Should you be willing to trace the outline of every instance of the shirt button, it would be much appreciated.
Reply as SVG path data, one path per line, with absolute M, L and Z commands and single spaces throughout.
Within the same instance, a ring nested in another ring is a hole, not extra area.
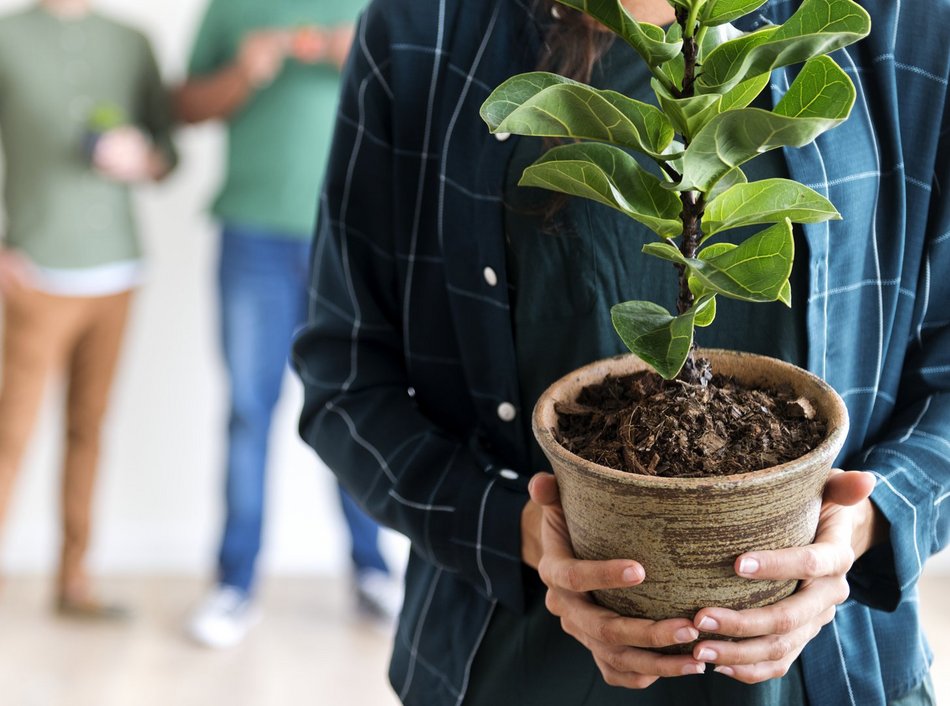
M 504 402 L 498 406 L 497 413 L 498 416 L 502 421 L 509 422 L 513 421 L 516 417 L 517 413 L 515 406 L 508 402 Z
M 498 278 L 496 272 L 490 267 L 485 267 L 483 271 L 483 276 L 485 281 L 489 286 L 494 287 L 498 284 Z
M 511 469 L 505 468 L 500 471 L 499 474 L 500 477 L 507 480 L 517 480 L 519 477 L 517 473 Z
M 511 133 L 505 132 L 499 132 L 494 134 L 495 139 L 500 142 L 505 142 L 511 137 Z

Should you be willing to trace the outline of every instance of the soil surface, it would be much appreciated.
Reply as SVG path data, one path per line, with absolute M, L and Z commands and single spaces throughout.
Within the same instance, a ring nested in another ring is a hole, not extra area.
M 605 378 L 602 383 L 584 388 L 575 403 L 556 404 L 559 419 L 558 440 L 570 451 L 590 461 L 627 472 L 666 477 L 722 476 L 754 471 L 790 461 L 815 448 L 826 437 L 826 425 L 807 398 L 799 398 L 790 388 L 765 391 L 743 387 L 731 378 L 714 375 L 706 387 L 665 380 L 653 372 L 646 371 L 627 376 Z

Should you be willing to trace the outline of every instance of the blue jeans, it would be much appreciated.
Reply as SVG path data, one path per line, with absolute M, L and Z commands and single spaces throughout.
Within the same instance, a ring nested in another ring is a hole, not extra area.
M 277 402 L 293 335 L 306 320 L 309 253 L 310 243 L 244 226 L 226 225 L 222 231 L 219 270 L 219 284 L 222 345 L 231 389 L 226 476 L 226 521 L 219 556 L 219 582 L 249 592 L 254 584 L 256 561 L 261 545 L 265 491 L 265 472 L 272 413 Z M 388 571 L 378 548 L 378 526 L 340 489 L 343 512 L 353 541 L 351 553 L 355 571 L 371 568 Z

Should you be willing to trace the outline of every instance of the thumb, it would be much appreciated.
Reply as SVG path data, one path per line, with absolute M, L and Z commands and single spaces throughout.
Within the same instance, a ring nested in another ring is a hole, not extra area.
M 529 482 L 528 489 L 532 500 L 539 505 L 544 506 L 550 506 L 559 503 L 559 493 L 556 479 L 554 475 L 550 473 L 537 473 Z
M 856 505 L 869 497 L 876 483 L 876 477 L 871 473 L 856 471 L 835 471 L 826 484 L 824 492 L 824 501 L 846 506 Z

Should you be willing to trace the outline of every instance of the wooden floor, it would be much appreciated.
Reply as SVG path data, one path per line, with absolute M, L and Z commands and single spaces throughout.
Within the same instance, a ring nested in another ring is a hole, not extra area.
M 125 626 L 84 625 L 55 619 L 50 615 L 47 582 L 38 579 L 18 578 L 7 581 L 0 592 L 0 705 L 7 706 L 394 706 L 397 702 L 385 680 L 390 638 L 387 630 L 354 617 L 344 582 L 330 579 L 276 579 L 266 585 L 261 596 L 264 619 L 243 645 L 231 651 L 214 652 L 191 645 L 181 636 L 181 620 L 203 586 L 191 578 L 139 578 L 108 581 L 111 592 L 137 607 L 137 619 Z M 921 590 L 927 630 L 938 656 L 933 671 L 938 693 L 937 704 L 950 704 L 950 613 L 944 599 L 950 592 L 950 578 L 926 581 Z

